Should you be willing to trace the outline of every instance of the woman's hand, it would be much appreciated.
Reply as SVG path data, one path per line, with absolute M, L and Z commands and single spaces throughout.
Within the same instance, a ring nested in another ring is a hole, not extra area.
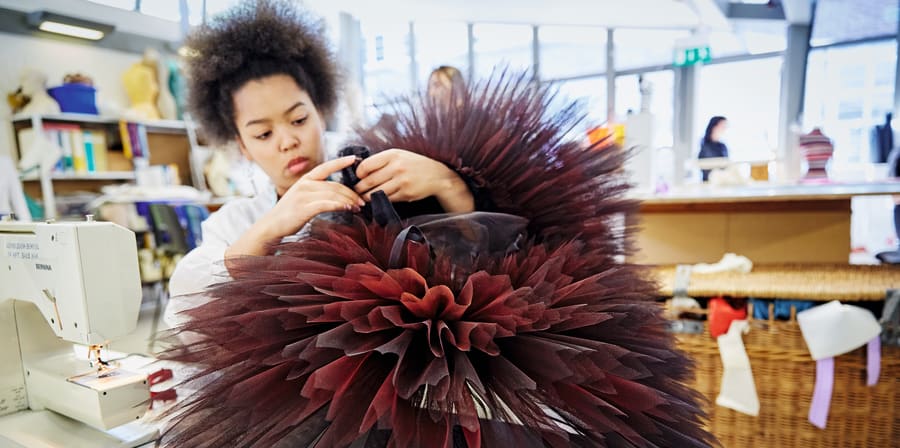
M 469 212 L 474 210 L 474 200 L 464 181 L 452 170 L 442 163 L 409 151 L 398 149 L 389 149 L 373 155 L 362 161 L 357 170 L 357 176 L 361 179 L 354 189 L 368 201 L 374 191 L 383 191 L 392 202 L 409 202 L 435 196 L 446 212 Z
M 328 212 L 357 210 L 365 203 L 359 195 L 349 188 L 337 182 L 327 181 L 328 176 L 354 163 L 356 157 L 348 156 L 323 163 L 314 168 L 294 183 L 278 201 L 274 207 L 261 218 L 233 244 L 225 251 L 225 258 L 246 255 L 264 255 L 269 243 L 296 233 L 313 218 L 320 213 Z

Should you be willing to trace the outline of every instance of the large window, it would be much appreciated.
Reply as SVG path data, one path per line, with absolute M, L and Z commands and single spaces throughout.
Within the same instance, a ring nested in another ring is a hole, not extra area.
M 602 73 L 606 72 L 606 60 L 607 30 L 603 28 L 589 27 L 557 26 L 541 26 L 539 30 L 540 52 L 540 77 L 544 80 Z
M 833 141 L 835 150 L 834 162 L 872 162 L 870 133 L 875 125 L 884 122 L 885 114 L 893 110 L 894 85 L 897 57 L 897 42 L 893 40 L 850 46 L 814 49 L 810 52 L 808 61 L 803 125 L 806 131 L 819 126 Z
M 583 132 L 606 121 L 606 106 L 606 77 L 601 76 L 566 81 L 554 82 L 550 86 L 557 91 L 556 99 L 551 108 L 561 108 L 569 105 L 576 100 L 582 107 L 586 117 L 579 132 Z
M 495 69 L 508 68 L 516 72 L 531 70 L 533 63 L 533 27 L 525 25 L 476 24 L 474 28 L 475 64 L 475 78 L 490 76 Z
M 670 64 L 673 62 L 675 40 L 690 36 L 690 32 L 685 30 L 624 29 L 616 29 L 614 33 L 615 51 L 615 69 L 620 70 Z
M 827 45 L 832 43 L 856 40 L 873 37 L 896 35 L 898 30 L 898 0 L 817 0 L 812 28 L 811 44 L 815 46 Z
M 396 96 L 409 93 L 412 87 L 410 69 L 409 44 L 409 23 L 404 21 L 384 22 L 374 22 L 362 23 L 362 31 L 365 41 L 365 55 L 364 63 L 366 104 L 381 104 Z
M 674 89 L 674 73 L 670 70 L 648 72 L 641 75 L 644 79 L 645 87 L 650 95 L 649 112 L 653 114 L 653 126 L 651 144 L 655 147 L 673 146 L 674 114 L 674 105 L 673 101 Z M 641 86 L 639 84 L 639 74 L 618 76 L 616 80 L 615 108 L 618 121 L 625 121 L 630 113 L 636 113 L 641 112 L 642 102 Z
M 418 68 L 418 83 L 421 88 L 425 88 L 431 71 L 438 66 L 445 65 L 453 66 L 461 71 L 464 75 L 468 73 L 468 32 L 467 25 L 461 22 L 449 23 L 439 23 L 415 22 L 415 38 L 416 60 Z
M 709 37 L 710 49 L 713 60 L 719 57 L 752 54 L 758 54 L 785 51 L 787 44 L 785 23 L 781 21 L 755 20 L 730 20 L 732 30 L 729 32 L 712 32 Z
M 692 154 L 699 152 L 699 142 L 711 117 L 719 115 L 724 116 L 728 119 L 728 130 L 723 139 L 729 150 L 731 160 L 742 161 L 765 160 L 773 157 L 777 147 L 782 57 L 771 57 L 728 63 L 714 64 L 702 67 L 698 86 L 697 113 L 695 120 L 695 134 L 697 138 Z
M 198 5 L 202 8 L 205 2 L 205 20 L 209 20 L 236 5 L 241 1 L 239 0 L 202 0 L 202 2 L 194 2 L 202 4 Z

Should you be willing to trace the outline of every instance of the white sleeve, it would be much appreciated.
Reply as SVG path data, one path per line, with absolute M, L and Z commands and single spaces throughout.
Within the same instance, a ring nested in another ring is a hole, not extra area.
M 22 186 L 18 179 L 18 175 L 12 177 L 10 186 L 11 202 L 12 211 L 16 214 L 17 220 L 22 221 L 31 221 L 32 217 L 26 201 Z
M 201 225 L 203 241 L 201 245 L 189 252 L 176 266 L 168 285 L 170 299 L 166 307 L 164 319 L 169 326 L 173 326 L 183 321 L 176 314 L 181 311 L 197 306 L 204 301 L 201 293 L 212 284 L 223 282 L 232 279 L 223 263 L 225 250 L 239 238 L 253 222 L 253 216 L 248 216 L 247 206 L 241 203 L 229 203 L 211 215 Z
M 7 199 L 3 199 L 4 194 L 0 193 L 0 201 L 7 201 L 10 203 L 0 206 L 0 210 L 5 210 L 8 205 L 10 212 L 15 213 L 17 220 L 22 221 L 31 221 L 32 219 L 24 195 L 23 189 L 18 177 L 18 172 L 13 161 L 8 157 L 4 156 L 0 156 L 0 186 L 0 191 L 5 191 L 5 195 Z

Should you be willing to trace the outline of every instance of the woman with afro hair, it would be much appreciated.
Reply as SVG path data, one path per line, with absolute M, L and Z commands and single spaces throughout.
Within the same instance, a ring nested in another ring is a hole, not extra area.
M 384 191 L 392 202 L 415 202 L 415 209 L 426 212 L 466 212 L 474 210 L 473 195 L 463 178 L 444 164 L 402 149 L 391 149 L 370 157 L 360 164 L 356 174 L 361 179 L 354 189 L 328 179 L 330 175 L 354 163 L 354 156 L 328 161 L 323 160 L 325 121 L 334 111 L 337 101 L 338 70 L 318 22 L 285 1 L 246 1 L 189 35 L 185 44 L 191 51 L 186 60 L 190 112 L 208 139 L 215 143 L 236 141 L 243 155 L 262 169 L 271 181 L 271 188 L 253 198 L 235 200 L 226 204 L 203 224 L 203 243 L 179 263 L 169 285 L 171 296 L 200 292 L 210 284 L 229 278 L 222 268 L 222 261 L 245 255 L 263 255 L 269 244 L 297 233 L 316 216 L 328 212 L 357 210 L 368 201 L 373 191 Z

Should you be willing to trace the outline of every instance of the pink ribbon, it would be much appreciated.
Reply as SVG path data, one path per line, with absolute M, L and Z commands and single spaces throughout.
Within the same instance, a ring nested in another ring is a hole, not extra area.
M 817 361 L 815 386 L 810 408 L 808 418 L 812 424 L 821 429 L 825 429 L 828 415 L 833 388 L 834 366 L 834 358 L 825 358 Z
M 877 384 L 880 375 L 881 357 L 881 345 L 880 336 L 877 336 L 868 342 L 867 347 L 867 386 L 873 386 Z
M 834 358 L 825 358 L 817 361 L 816 368 L 816 380 L 808 417 L 809 421 L 818 428 L 825 430 L 832 396 L 834 379 Z M 880 336 L 877 336 L 867 343 L 867 386 L 874 386 L 877 382 L 880 375 L 881 353 Z

